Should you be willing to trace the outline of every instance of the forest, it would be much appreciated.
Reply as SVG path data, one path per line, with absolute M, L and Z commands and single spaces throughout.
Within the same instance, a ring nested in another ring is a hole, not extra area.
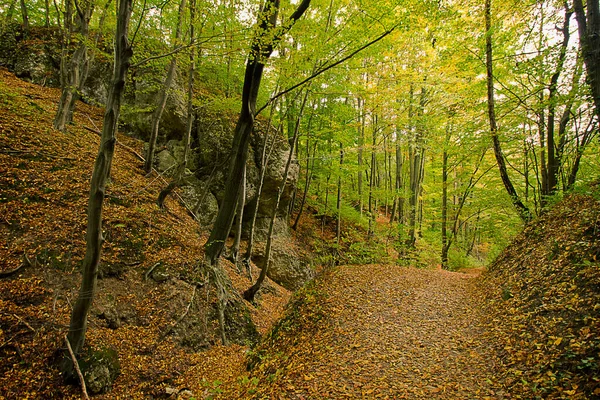
M 0 366 L 0 398 L 336 399 L 340 398 L 479 399 L 600 399 L 600 6 L 597 0 L 392 0 L 8 0 L 0 4 Z

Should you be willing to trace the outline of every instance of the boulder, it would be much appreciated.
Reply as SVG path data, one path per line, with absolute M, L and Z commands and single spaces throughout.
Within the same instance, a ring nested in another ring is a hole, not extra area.
M 177 160 L 173 156 L 166 148 L 156 154 L 156 159 L 155 159 L 157 171 L 163 173 L 167 176 L 173 176 L 176 168 L 175 168 L 177 164 Z
M 192 208 L 196 207 L 199 203 L 196 214 L 201 226 L 207 228 L 211 227 L 215 220 L 218 212 L 218 204 L 216 198 L 211 192 L 207 182 L 201 181 L 192 175 L 187 177 L 185 180 L 185 184 L 182 188 L 182 197 L 186 203 Z
M 289 290 L 296 290 L 315 277 L 315 272 L 310 262 L 291 246 L 289 240 L 280 238 L 274 240 L 271 251 L 269 269 L 267 275 L 270 279 Z M 262 268 L 265 262 L 264 251 L 263 249 L 256 251 L 252 258 L 253 262 L 258 266 Z
M 115 380 L 120 375 L 120 364 L 117 352 L 114 348 L 102 348 L 100 349 L 88 349 L 78 361 L 81 371 L 85 381 L 87 390 L 91 394 L 97 394 L 104 393 L 110 390 Z

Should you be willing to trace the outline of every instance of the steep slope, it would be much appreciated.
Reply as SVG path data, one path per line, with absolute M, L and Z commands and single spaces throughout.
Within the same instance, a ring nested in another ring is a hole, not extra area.
M 571 399 L 600 398 L 600 204 L 598 187 L 594 187 L 586 194 L 574 194 L 554 206 L 549 212 L 527 227 L 495 261 L 482 284 L 487 294 L 487 311 L 491 314 L 490 332 L 492 343 L 500 343 L 497 349 L 501 361 L 502 379 L 507 392 L 519 394 L 519 398 L 558 398 Z
M 256 339 L 257 331 L 265 333 L 278 315 L 289 297 L 288 291 L 269 281 L 257 307 L 248 307 L 233 289 L 228 321 L 228 336 L 236 345 L 219 347 L 214 294 L 198 265 L 202 259 L 206 232 L 202 232 L 177 199 L 168 199 L 166 211 L 156 207 L 157 194 L 166 182 L 160 175 L 144 176 L 140 157 L 143 143 L 120 134 L 104 212 L 104 248 L 97 295 L 91 314 L 87 343 L 92 348 L 113 347 L 119 355 L 122 373 L 107 398 L 118 396 L 133 398 L 164 395 L 167 388 L 176 389 L 188 381 L 205 382 L 236 380 L 247 344 Z M 85 250 L 86 210 L 90 176 L 99 141 L 97 131 L 102 119 L 102 110 L 80 103 L 75 114 L 75 124 L 65 133 L 52 130 L 52 121 L 59 92 L 23 82 L 4 70 L 0 70 L 0 274 L 0 392 L 0 398 L 79 398 L 79 388 L 64 386 L 55 365 L 56 350 L 65 347 L 64 337 L 80 280 L 78 268 Z M 234 287 L 239 291 L 248 288 L 248 280 L 235 272 L 229 263 L 223 262 Z M 4 274 L 21 266 L 17 272 L 8 276 Z

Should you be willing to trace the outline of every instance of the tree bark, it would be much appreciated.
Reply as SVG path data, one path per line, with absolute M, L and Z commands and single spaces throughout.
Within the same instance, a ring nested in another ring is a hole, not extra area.
M 587 81 L 590 87 L 597 117 L 600 121 L 600 9 L 599 0 L 587 0 L 587 10 L 584 9 L 582 0 L 574 0 L 573 4 L 577 22 L 579 35 L 582 48 L 583 58 L 586 66 L 587 74 Z
M 104 239 L 102 233 L 102 213 L 107 181 L 110 173 L 116 140 L 116 134 L 122 97 L 124 91 L 127 73 L 133 53 L 128 41 L 128 29 L 132 6 L 132 0 L 121 0 L 119 6 L 115 39 L 114 67 L 111 87 L 107 102 L 100 145 L 94 168 L 90 186 L 90 193 L 88 205 L 88 217 L 86 243 L 86 252 L 82 267 L 82 281 L 78 297 L 74 305 L 69 328 L 68 339 L 71 344 L 75 354 L 79 354 L 84 345 L 88 313 L 91 306 L 96 288 L 97 274 Z M 65 357 L 61 370 L 71 376 L 73 365 L 69 358 Z
M 491 0 L 485 0 L 485 17 L 486 39 L 486 71 L 487 81 L 488 115 L 490 126 L 490 130 L 495 156 L 503 184 L 509 195 L 513 204 L 522 220 L 528 222 L 532 218 L 530 210 L 523 204 L 513 185 L 508 173 L 498 134 L 498 129 L 496 120 L 493 78 L 493 54 L 492 37 L 491 14 Z
M 164 202 L 168 196 L 174 189 L 182 184 L 187 166 L 189 157 L 191 138 L 191 133 L 194 121 L 193 108 L 193 95 L 194 85 L 195 63 L 195 46 L 193 46 L 195 39 L 195 26 L 196 4 L 195 0 L 190 0 L 190 48 L 189 59 L 190 63 L 188 73 L 187 104 L 187 120 L 186 131 L 183 143 L 184 150 L 183 159 L 178 167 L 175 177 L 172 182 L 163 189 L 159 194 L 157 202 L 160 208 L 164 207 Z
M 89 62 L 87 40 L 89 36 L 89 24 L 93 11 L 94 4 L 92 0 L 84 1 L 84 8 L 76 6 L 76 26 L 75 31 L 79 41 L 77 48 L 73 54 L 67 68 L 67 61 L 61 62 L 61 67 L 67 70 L 61 71 L 62 81 L 62 91 L 54 121 L 54 128 L 64 132 L 66 125 L 72 122 L 74 108 L 76 103 L 80 96 L 80 92 L 87 77 L 88 65 Z M 65 35 L 70 36 L 70 24 L 65 23 Z M 70 14 L 69 9 L 66 14 Z M 67 49 L 64 50 L 66 54 Z
M 282 182 L 279 187 L 275 204 L 272 212 L 267 239 L 267 242 L 265 247 L 264 262 L 259 276 L 256 282 L 248 289 L 243 293 L 243 297 L 248 301 L 253 302 L 256 295 L 268 273 L 272 246 L 274 224 L 282 195 L 285 187 L 294 155 L 295 146 L 297 145 L 301 120 L 303 111 L 308 97 L 308 90 L 307 90 L 297 116 L 294 132 L 290 146 L 289 154 L 284 173 Z
M 263 74 L 265 63 L 272 53 L 275 45 L 279 43 L 282 37 L 304 13 L 310 4 L 310 0 L 303 0 L 280 31 L 274 32 L 280 4 L 279 0 L 267 0 L 258 18 L 258 30 L 253 42 L 246 66 L 242 96 L 242 107 L 234 133 L 229 171 L 226 183 L 224 199 L 219 209 L 215 223 L 205 247 L 205 253 L 211 264 L 215 265 L 222 252 L 226 239 L 229 235 L 235 214 L 236 203 L 239 193 L 243 167 L 246 165 L 249 141 L 254 122 L 258 93 Z

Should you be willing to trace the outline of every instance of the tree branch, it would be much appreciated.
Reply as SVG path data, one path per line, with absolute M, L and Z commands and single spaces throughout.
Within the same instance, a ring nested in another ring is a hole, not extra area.
M 337 61 L 327 66 L 320 69 L 298 83 L 278 93 L 269 99 L 255 114 L 256 117 L 258 115 L 277 99 L 286 94 L 311 81 L 331 69 L 343 63 L 362 51 L 381 40 L 393 32 L 398 26 L 398 24 L 386 31 L 376 38 L 355 50 L 348 55 Z
M 68 339 L 67 335 L 65 335 L 65 339 L 67 347 L 75 369 L 79 378 L 83 394 L 83 398 L 87 400 L 89 400 L 89 398 L 86 387 L 85 383 L 84 378 L 80 369 L 75 355 L 73 351 L 70 343 Z

